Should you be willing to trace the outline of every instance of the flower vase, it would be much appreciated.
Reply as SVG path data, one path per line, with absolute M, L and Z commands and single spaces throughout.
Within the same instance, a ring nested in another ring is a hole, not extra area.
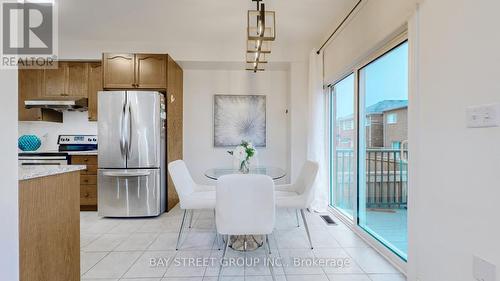
M 240 167 L 239 171 L 244 174 L 248 174 L 250 169 L 249 168 L 250 164 L 248 160 L 243 160 L 240 165 Z

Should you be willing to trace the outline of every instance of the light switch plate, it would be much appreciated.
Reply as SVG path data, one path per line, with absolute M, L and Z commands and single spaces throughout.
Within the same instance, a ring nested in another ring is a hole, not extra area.
M 473 259 L 473 277 L 478 281 L 496 281 L 496 266 L 478 257 L 474 256 Z
M 468 107 L 466 111 L 467 121 L 467 127 L 471 128 L 497 127 L 500 126 L 500 104 L 489 104 L 485 105 L 473 106 Z

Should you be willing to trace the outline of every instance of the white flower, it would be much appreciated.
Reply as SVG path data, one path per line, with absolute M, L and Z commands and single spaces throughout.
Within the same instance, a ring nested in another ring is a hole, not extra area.
M 247 155 L 246 151 L 244 147 L 240 145 L 241 146 L 237 146 L 233 152 L 233 156 L 240 160 L 242 160 L 246 159 Z

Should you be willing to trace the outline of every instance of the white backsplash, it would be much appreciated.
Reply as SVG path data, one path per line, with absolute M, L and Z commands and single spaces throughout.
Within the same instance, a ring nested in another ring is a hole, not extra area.
M 33 134 L 38 136 L 41 140 L 42 144 L 38 151 L 49 151 L 58 149 L 57 142 L 58 136 L 62 134 L 72 134 L 97 135 L 97 122 L 88 122 L 88 112 L 63 112 L 63 123 L 46 122 L 38 121 L 20 121 L 18 130 L 19 136 L 27 134 Z

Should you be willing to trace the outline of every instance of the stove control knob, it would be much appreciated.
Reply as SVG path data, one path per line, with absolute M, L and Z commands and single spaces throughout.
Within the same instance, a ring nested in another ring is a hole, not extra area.
M 93 138 L 93 141 L 96 142 L 98 140 L 95 138 Z
M 89 143 L 91 141 L 93 140 L 90 138 L 88 138 Z

